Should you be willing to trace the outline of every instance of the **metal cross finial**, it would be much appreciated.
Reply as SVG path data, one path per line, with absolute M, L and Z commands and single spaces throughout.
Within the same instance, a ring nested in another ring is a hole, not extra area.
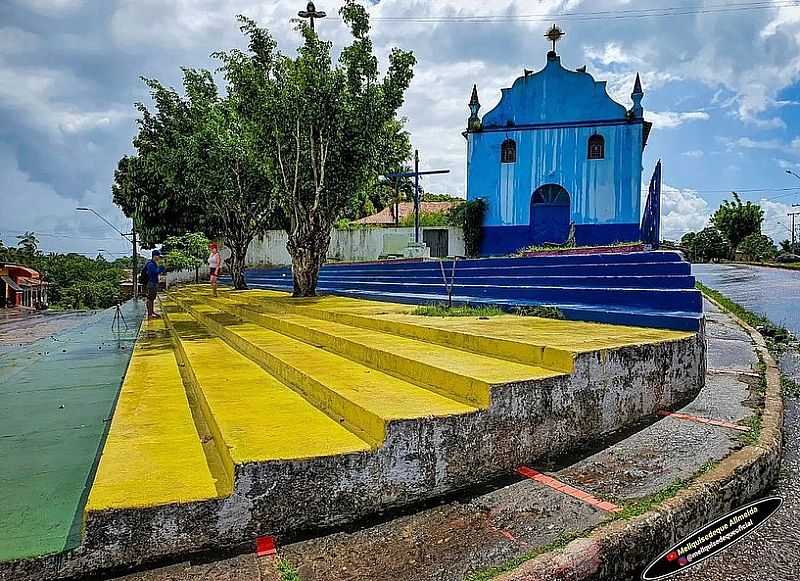
M 308 18 L 310 21 L 310 27 L 313 32 L 314 29 L 314 19 L 320 19 L 326 17 L 326 13 L 323 11 L 317 11 L 313 2 L 308 2 L 307 7 L 305 11 L 299 11 L 298 16 L 302 18 Z
M 553 24 L 551 28 L 544 36 L 553 43 L 552 51 L 555 52 L 556 48 L 556 44 L 565 34 L 557 25 Z

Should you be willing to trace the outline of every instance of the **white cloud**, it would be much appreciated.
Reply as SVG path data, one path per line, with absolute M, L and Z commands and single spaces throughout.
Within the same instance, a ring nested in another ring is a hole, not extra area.
M 776 244 L 785 239 L 790 238 L 791 224 L 791 218 L 786 215 L 790 212 L 796 210 L 788 204 L 772 201 L 765 199 L 761 199 L 758 203 L 764 211 L 764 221 L 762 225 L 762 233 L 768 235 Z
M 692 158 L 701 158 L 705 155 L 703 150 L 690 150 L 682 153 L 681 155 Z
M 662 238 L 670 240 L 679 240 L 682 235 L 690 231 L 698 231 L 707 226 L 710 217 L 710 213 L 707 201 L 698 195 L 695 191 L 688 189 L 679 189 L 663 184 L 661 202 L 661 226 Z
M 697 121 L 706 121 L 710 119 L 710 115 L 704 111 L 678 112 L 665 112 L 645 111 L 645 119 L 653 122 L 656 128 L 661 129 L 668 129 L 678 127 L 688 122 Z
M 60 194 L 48 185 L 33 181 L 29 175 L 20 169 L 16 159 L 9 149 L 0 144 L 0 174 L 3 178 L 0 188 L 0 197 L 3 201 L 3 211 L 0 223 L 0 235 L 7 244 L 16 244 L 15 236 L 24 231 L 34 231 L 39 235 L 42 251 L 73 251 L 95 256 L 100 245 L 114 252 L 125 252 L 130 248 L 125 241 L 92 215 L 75 211 L 76 206 L 90 206 L 110 220 L 122 231 L 130 230 L 130 224 L 113 204 L 106 191 L 98 189 L 85 191 L 82 195 L 75 199 Z

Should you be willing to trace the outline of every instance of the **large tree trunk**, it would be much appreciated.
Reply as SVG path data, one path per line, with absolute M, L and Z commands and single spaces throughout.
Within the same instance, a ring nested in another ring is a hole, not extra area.
M 248 289 L 245 279 L 247 243 L 243 245 L 233 244 L 231 246 L 231 262 L 230 267 L 233 284 L 235 289 L 240 290 Z
M 295 230 L 289 234 L 287 249 L 292 257 L 293 297 L 307 297 L 316 296 L 316 289 L 320 269 L 325 259 L 330 242 L 330 225 L 319 225 L 315 227 L 310 219 L 308 222 L 297 224 Z

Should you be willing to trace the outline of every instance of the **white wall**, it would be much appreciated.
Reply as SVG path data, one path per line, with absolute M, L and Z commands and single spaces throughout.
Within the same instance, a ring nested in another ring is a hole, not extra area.
M 166 281 L 168 286 L 171 286 L 175 284 L 191 282 L 195 282 L 195 276 L 196 274 L 194 269 L 185 269 L 187 270 L 173 271 L 166 272 Z M 210 279 L 209 268 L 206 264 L 199 268 L 199 281 L 206 281 Z
M 329 261 L 337 261 L 352 262 L 377 260 L 380 256 L 388 254 L 400 254 L 408 242 L 414 242 L 414 228 L 386 228 L 376 227 L 350 230 L 333 230 L 327 256 Z M 291 265 L 291 258 L 286 248 L 287 236 L 284 230 L 273 230 L 253 241 L 248 249 L 246 260 L 247 266 L 274 265 Z M 463 256 L 465 252 L 463 230 L 457 227 L 423 227 L 421 231 L 448 229 L 448 253 L 452 256 Z

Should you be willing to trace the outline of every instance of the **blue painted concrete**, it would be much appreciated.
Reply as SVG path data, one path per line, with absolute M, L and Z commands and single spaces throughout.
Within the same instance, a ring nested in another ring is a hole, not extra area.
M 549 243 L 555 243 L 560 244 L 566 241 L 566 230 L 559 236 L 548 235 L 550 231 L 545 229 L 544 236 L 529 225 L 517 226 L 484 226 L 481 241 L 480 252 L 481 256 L 500 256 L 510 254 L 534 245 L 539 246 Z M 605 245 L 638 240 L 640 231 L 639 223 L 631 224 L 576 224 L 575 233 L 575 244 L 581 246 L 592 246 Z
M 467 199 L 483 198 L 488 204 L 483 254 L 508 253 L 528 245 L 565 241 L 570 223 L 576 224 L 576 239 L 579 244 L 601 244 L 639 240 L 641 177 L 645 127 L 641 105 L 643 94 L 638 84 L 631 96 L 635 106 L 629 111 L 606 93 L 606 83 L 596 81 L 586 72 L 565 69 L 556 53 L 550 53 L 543 70 L 517 78 L 511 88 L 502 89 L 501 101 L 480 120 L 477 113 L 480 107 L 476 93 L 467 134 Z M 552 192 L 555 188 L 567 190 L 569 213 L 563 215 L 558 207 L 537 207 L 533 202 L 535 192 Z M 602 138 L 604 150 L 602 159 L 589 159 L 588 142 L 593 137 Z M 504 142 L 513 143 L 515 154 L 512 159 L 500 157 Z
M 547 305 L 559 307 L 567 317 L 573 319 L 697 331 L 702 317 L 702 296 L 695 288 L 689 265 L 675 252 L 639 252 L 626 254 L 609 254 L 465 260 L 457 262 L 453 292 L 455 302 L 497 304 L 508 307 L 524 305 Z M 319 293 L 329 293 L 407 303 L 422 304 L 446 299 L 447 295 L 439 261 L 399 262 L 326 266 L 321 270 L 318 287 Z M 291 290 L 292 278 L 289 269 L 249 271 L 248 283 L 251 287 Z M 453 263 L 446 260 L 443 265 L 449 278 Z

